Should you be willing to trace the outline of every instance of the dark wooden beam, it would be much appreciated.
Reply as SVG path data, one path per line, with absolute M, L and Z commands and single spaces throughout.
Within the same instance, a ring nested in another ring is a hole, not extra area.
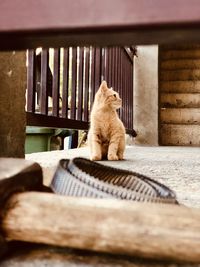
M 109 1 L 105 0 L 100 1 L 90 0 L 83 1 L 79 0 L 74 1 L 66 0 L 52 1 L 38 0 L 36 5 L 35 1 L 8 0 L 0 2 L 0 49 L 19 49 L 32 48 L 40 46 L 47 47 L 51 46 L 56 47 L 70 45 L 84 45 L 88 44 L 99 45 L 114 45 L 149 44 L 160 44 L 173 42 L 196 42 L 200 41 L 200 4 L 198 0 L 175 0 L 171 1 L 161 0 L 153 0 L 149 1 L 143 0 L 113 0 Z
M 88 122 L 86 122 L 75 120 L 65 118 L 50 116 L 39 114 L 35 114 L 28 112 L 26 112 L 27 125 L 30 126 L 44 127 L 59 128 L 76 129 L 87 130 L 89 126 Z

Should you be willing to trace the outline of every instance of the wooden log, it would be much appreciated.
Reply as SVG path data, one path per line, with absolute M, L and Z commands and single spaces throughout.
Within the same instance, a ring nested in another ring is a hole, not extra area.
M 184 145 L 193 146 L 200 146 L 200 134 L 199 136 L 200 130 L 200 125 L 182 125 L 166 124 L 162 124 L 160 130 L 160 141 L 161 145 L 175 145 L 186 146 Z
M 200 93 L 200 81 L 196 81 L 192 80 L 194 81 L 161 81 L 160 84 L 160 88 L 161 92 L 170 93 Z
M 169 70 L 186 69 L 196 69 L 200 68 L 200 59 L 175 59 L 170 60 L 166 60 L 161 62 L 161 69 L 164 70 Z
M 200 125 L 200 108 L 162 108 L 160 113 L 160 117 L 161 123 L 180 124 L 195 124 Z M 199 132 L 198 133 L 199 135 Z
M 181 49 L 183 50 L 177 49 L 165 51 L 162 51 L 160 56 L 162 60 L 173 59 L 195 59 L 200 58 L 200 49 L 196 48 L 197 49 Z
M 161 69 L 160 78 L 163 81 L 183 81 L 194 80 L 198 81 L 200 78 L 200 70 L 198 69 L 187 69 L 185 70 L 174 70 L 162 71 Z
M 166 108 L 200 108 L 200 94 L 189 94 L 191 93 L 183 94 L 178 94 L 162 93 L 160 97 L 160 101 L 161 107 Z
M 167 44 L 160 46 L 160 48 L 161 52 L 165 52 L 171 50 L 185 50 L 200 49 L 200 45 L 197 43 L 183 43 L 185 44 L 181 43 L 183 44 L 178 43 L 180 44 L 176 43 L 178 44 L 172 43 L 174 44 Z
M 1 259 L 0 266 L 3 267 L 39 267 L 43 266 L 54 267 L 65 267 L 63 266 L 72 267 L 117 267 L 156 267 L 197 267 L 197 264 L 193 263 L 182 263 L 182 264 L 174 262 L 161 260 L 162 261 L 145 259 L 140 259 L 136 257 L 129 257 L 120 255 L 118 256 L 112 254 L 87 251 L 82 250 L 78 250 L 54 246 L 50 246 L 41 244 L 34 244 L 19 242 L 11 242 L 9 248 L 9 255 Z
M 200 210 L 174 205 L 164 205 L 132 202 L 108 199 L 75 198 L 42 193 L 29 192 L 14 195 L 9 201 L 7 207 L 7 211 L 2 222 L 2 229 L 7 240 L 17 240 L 49 244 L 72 247 L 82 249 L 120 254 L 134 255 L 147 258 L 162 259 L 168 259 L 182 261 L 199 262 L 200 258 Z

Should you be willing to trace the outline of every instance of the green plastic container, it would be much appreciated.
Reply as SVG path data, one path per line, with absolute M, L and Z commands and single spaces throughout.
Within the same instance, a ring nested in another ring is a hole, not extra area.
M 25 149 L 25 153 L 27 154 L 37 152 L 50 151 L 50 142 L 51 138 L 55 133 L 55 129 L 48 128 L 44 128 L 27 126 L 26 129 L 26 134 Z

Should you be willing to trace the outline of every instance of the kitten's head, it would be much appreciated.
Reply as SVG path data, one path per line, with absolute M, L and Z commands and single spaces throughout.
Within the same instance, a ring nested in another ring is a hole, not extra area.
M 103 107 L 108 107 L 113 109 L 117 109 L 121 107 L 122 102 L 121 98 L 120 98 L 118 93 L 111 88 L 108 88 L 106 81 L 102 81 L 102 82 L 95 96 L 95 101 Z

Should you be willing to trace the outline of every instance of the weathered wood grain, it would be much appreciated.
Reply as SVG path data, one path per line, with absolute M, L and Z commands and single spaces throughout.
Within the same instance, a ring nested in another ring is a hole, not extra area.
M 160 97 L 160 103 L 161 107 L 166 108 L 200 108 L 200 94 L 194 94 L 188 93 L 182 94 L 178 94 L 162 93 Z
M 200 68 L 200 59 L 171 59 L 173 60 L 169 60 L 163 61 L 161 62 L 161 66 L 162 70 L 169 70 L 186 69 L 196 69 Z
M 199 138 L 200 112 L 200 50 L 199 45 L 189 44 L 182 44 L 184 45 L 166 46 L 161 47 L 160 52 L 160 69 L 161 69 L 159 77 L 160 93 L 160 126 L 160 144 L 165 145 L 188 145 L 199 146 L 200 143 Z
M 180 47 L 176 49 L 170 49 L 166 51 L 162 51 L 161 55 L 160 55 L 162 60 L 173 59 L 195 59 L 199 58 L 200 60 L 200 50 L 199 48 L 193 49 L 195 48 L 187 49 L 180 49 Z
M 164 205 L 132 202 L 107 199 L 74 198 L 42 193 L 31 193 L 18 194 L 12 197 L 9 201 L 7 208 L 7 213 L 3 219 L 2 226 L 5 237 L 9 240 L 18 240 L 57 245 L 119 254 L 134 255 L 147 258 L 176 260 L 183 261 L 199 262 L 200 258 L 200 210 L 196 209 L 191 209 L 175 205 Z
M 188 69 L 184 70 L 166 70 L 161 71 L 160 75 L 160 79 L 163 81 L 185 81 L 192 80 L 196 81 L 200 80 L 200 70 L 198 69 Z
M 161 92 L 170 93 L 200 93 L 200 81 L 196 81 L 192 80 L 193 81 L 160 81 L 160 88 Z
M 160 115 L 160 117 L 161 123 L 180 124 L 191 124 L 195 125 L 196 124 L 200 125 L 200 108 L 161 108 Z M 199 133 L 196 134 L 199 134 L 200 132 Z
M 15 242 L 11 244 L 10 252 L 8 256 L 1 260 L 0 265 L 2 267 L 39 267 L 43 266 L 50 267 L 101 267 L 164 267 L 200 267 L 196 264 L 180 263 L 160 261 L 146 259 L 140 259 L 136 257 L 118 256 L 105 253 L 98 253 L 87 251 L 64 248 L 60 247 L 37 244 L 38 245 L 18 242 Z
M 188 146 L 200 146 L 200 125 L 182 125 L 166 124 L 162 124 L 160 128 L 160 141 L 162 145 L 175 145 Z

